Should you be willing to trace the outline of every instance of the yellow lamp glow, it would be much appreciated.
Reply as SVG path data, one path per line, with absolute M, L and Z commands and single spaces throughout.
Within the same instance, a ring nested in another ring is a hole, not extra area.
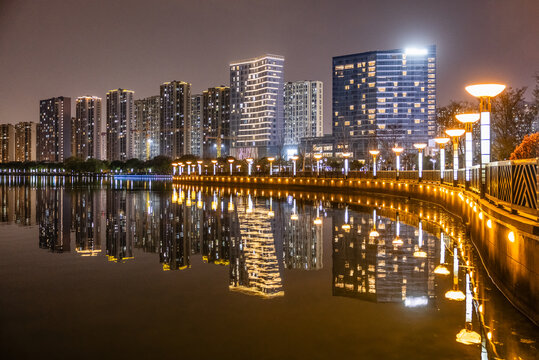
M 434 273 L 440 275 L 449 275 L 450 273 L 448 269 L 443 265 L 439 265 L 434 269 Z
M 370 150 L 369 153 L 374 156 L 376 156 L 381 152 L 378 150 Z
M 462 301 L 465 300 L 465 296 L 463 292 L 459 290 L 450 290 L 445 293 L 445 297 L 450 300 L 458 301 Z
M 448 129 L 445 131 L 448 136 L 453 137 L 458 137 L 462 136 L 465 132 L 465 130 L 463 129 Z
M 480 114 L 478 113 L 466 113 L 464 114 L 457 114 L 456 117 L 458 121 L 465 124 L 468 123 L 473 123 L 479 120 L 480 118 Z
M 470 85 L 465 87 L 466 91 L 473 96 L 478 97 L 493 97 L 498 95 L 504 90 L 506 86 L 501 84 L 478 84 L 476 85 Z
M 481 343 L 481 335 L 476 332 L 472 330 L 464 329 L 462 329 L 456 336 L 456 341 L 463 344 L 468 345 L 472 345 Z
M 412 146 L 415 146 L 413 147 L 419 150 L 422 150 L 426 148 L 427 146 L 427 144 L 423 143 L 416 143 Z
M 515 242 L 515 235 L 513 231 L 509 232 L 508 236 L 508 240 L 511 242 Z

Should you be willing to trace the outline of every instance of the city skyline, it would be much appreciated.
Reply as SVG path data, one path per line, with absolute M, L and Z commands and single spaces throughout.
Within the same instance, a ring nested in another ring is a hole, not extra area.
M 531 1 L 483 7 L 480 3 L 467 4 L 461 12 L 457 4 L 393 4 L 386 13 L 384 4 L 359 4 L 343 1 L 337 3 L 317 4 L 307 1 L 293 3 L 257 4 L 267 16 L 255 22 L 250 16 L 254 7 L 239 2 L 232 5 L 222 2 L 179 4 L 158 3 L 144 24 L 140 25 L 136 20 L 147 15 L 138 2 L 125 7 L 109 4 L 70 4 L 58 11 L 56 3 L 39 4 L 7 1 L 2 3 L 1 22 L 0 50 L 5 55 L 2 70 L 3 84 L 0 88 L 0 123 L 14 123 L 36 120 L 39 111 L 30 105 L 41 99 L 65 95 L 73 98 L 87 94 L 103 96 L 107 89 L 123 87 L 135 90 L 139 99 L 155 95 L 157 85 L 174 77 L 193 84 L 192 94 L 218 84 L 227 84 L 227 65 L 235 59 L 248 58 L 263 53 L 282 54 L 287 60 L 286 81 L 319 80 L 328 84 L 331 78 L 331 57 L 367 51 L 415 46 L 419 47 L 434 43 L 438 48 L 439 73 L 438 103 L 443 104 L 452 99 L 470 100 L 461 85 L 481 80 L 502 82 L 514 87 L 531 86 L 539 57 L 539 51 L 530 46 L 539 27 L 528 8 L 537 7 Z M 229 37 L 240 41 L 226 41 L 209 56 L 206 47 L 218 43 L 208 38 L 210 31 L 199 32 L 202 41 L 187 43 L 185 51 L 173 50 L 170 56 L 157 55 L 168 42 L 149 41 L 162 31 L 168 17 L 179 12 L 192 15 L 192 19 L 172 25 L 183 31 L 194 31 L 198 26 L 215 21 L 224 13 L 232 17 Z M 110 49 L 108 44 L 99 44 L 99 50 L 86 57 L 73 40 L 77 33 L 89 26 L 100 35 L 107 28 L 118 26 L 135 31 L 119 49 Z M 40 24 L 40 35 L 53 34 L 72 43 L 68 46 L 53 45 L 54 50 L 35 43 L 30 32 L 23 28 L 28 20 Z M 362 13 L 385 14 L 394 24 L 391 29 L 357 40 L 357 34 L 368 33 L 377 16 L 363 20 L 357 11 L 361 5 Z M 331 90 L 327 90 L 324 101 L 325 133 L 330 132 L 331 115 Z M 509 53 L 497 51 L 506 44 L 528 56 L 516 59 Z M 14 78 L 30 78 L 37 83 L 30 91 Z M 313 27 L 307 22 L 292 21 L 299 13 L 319 24 Z M 149 55 L 140 54 L 137 36 L 147 45 Z M 270 19 L 274 13 L 284 14 L 276 19 L 278 25 L 284 22 L 285 26 L 275 26 Z M 110 56 L 116 57 L 123 66 L 109 66 Z M 95 70 L 90 73 L 80 72 L 80 67 L 93 65 Z M 95 18 L 97 11 L 100 15 L 100 28 L 89 22 Z M 77 23 L 70 19 L 70 14 L 77 13 Z M 58 15 L 68 19 L 67 23 L 58 20 Z M 428 12 L 444 16 L 423 16 Z M 510 18 L 520 18 L 517 26 Z M 356 22 L 354 16 L 364 21 Z

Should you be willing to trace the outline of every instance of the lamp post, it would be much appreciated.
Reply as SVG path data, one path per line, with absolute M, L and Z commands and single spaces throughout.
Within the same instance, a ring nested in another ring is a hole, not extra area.
M 392 150 L 396 155 L 396 177 L 397 181 L 399 177 L 400 163 L 400 155 L 403 151 L 404 150 L 403 148 L 396 145 L 395 146 Z
M 198 171 L 199 175 L 201 175 L 202 169 L 202 165 L 203 161 L 202 160 L 198 160 L 197 162 L 198 166 Z
M 300 158 L 297 156 L 292 156 L 291 159 L 293 162 L 293 176 L 296 177 L 296 161 Z
M 316 159 L 317 163 L 317 176 L 320 176 L 320 161 L 322 158 L 322 154 L 315 154 L 314 157 Z
M 369 152 L 373 157 L 373 178 L 376 178 L 376 169 L 377 171 L 376 161 L 377 155 L 381 152 L 378 150 L 370 150 Z
M 253 160 L 252 158 L 247 158 L 246 160 L 248 164 L 248 176 L 251 176 L 251 171 Z
M 466 185 L 469 186 L 470 176 L 470 169 L 473 165 L 472 138 L 473 123 L 474 123 L 480 119 L 480 114 L 476 113 L 469 113 L 467 114 L 460 114 L 456 115 L 457 120 L 465 125 L 465 175 Z
M 422 178 L 423 164 L 423 148 L 424 150 L 427 146 L 427 144 L 423 143 L 415 143 L 414 146 L 418 151 L 418 178 L 420 182 Z
M 230 175 L 234 174 L 233 173 L 233 167 L 234 159 L 231 158 L 227 160 L 229 163 Z
M 344 176 L 346 177 L 348 176 L 349 166 L 349 158 L 351 157 L 352 153 L 348 152 L 344 153 L 342 155 L 344 158 Z
M 190 161 L 186 161 L 188 173 L 189 176 L 191 173 L 191 166 L 192 162 Z
M 172 163 L 173 169 L 173 175 L 176 175 L 177 167 L 178 167 L 178 163 Z
M 267 160 L 269 161 L 270 165 L 270 176 L 272 176 L 273 172 L 273 161 L 276 159 L 273 157 L 268 157 Z
M 434 141 L 439 145 L 440 151 L 440 182 L 443 182 L 444 177 L 445 165 L 445 148 L 446 144 L 450 141 L 450 138 L 440 137 L 439 138 L 435 138 Z
M 215 177 L 216 173 L 216 168 L 217 160 L 211 160 L 211 161 L 213 165 L 213 174 Z
M 464 135 L 465 130 L 463 129 L 449 129 L 445 131 L 448 136 L 452 139 L 453 149 L 453 183 L 455 187 L 457 185 L 458 175 L 458 145 L 460 136 Z
M 474 85 L 470 85 L 465 88 L 468 93 L 480 99 L 480 133 L 481 162 L 482 170 L 486 164 L 490 162 L 490 122 L 491 102 L 491 98 L 496 96 L 504 90 L 506 86 L 501 84 L 478 84 Z M 483 182 L 484 184 L 485 179 L 482 175 Z

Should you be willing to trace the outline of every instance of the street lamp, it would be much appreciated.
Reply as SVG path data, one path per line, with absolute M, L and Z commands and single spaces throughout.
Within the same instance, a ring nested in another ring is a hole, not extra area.
M 435 138 L 434 141 L 439 145 L 440 151 L 440 181 L 443 182 L 445 167 L 445 148 L 446 144 L 451 140 L 449 138 L 441 137 L 439 138 Z
M 457 120 L 465 125 L 465 177 L 467 184 L 470 180 L 470 169 L 473 164 L 472 139 L 472 132 L 473 124 L 480 119 L 480 114 L 476 113 L 469 113 L 465 114 L 460 114 L 456 115 Z
M 342 155 L 344 158 L 344 174 L 346 178 L 348 176 L 349 164 L 349 157 L 351 157 L 352 153 L 348 152 L 344 153 Z
M 272 164 L 275 159 L 274 157 L 268 157 L 267 160 L 269 161 L 270 165 L 270 176 L 272 176 L 273 172 L 273 166 Z
M 191 166 L 192 162 L 190 161 L 186 161 L 188 173 L 189 176 L 191 173 Z
M 216 168 L 217 160 L 211 160 L 211 161 L 213 165 L 213 174 L 215 177 L 216 173 Z
M 317 162 L 317 176 L 320 176 L 320 161 L 322 158 L 322 154 L 314 154 L 314 157 Z
M 177 175 L 176 174 L 178 163 L 172 163 L 173 169 L 173 175 Z
M 413 145 L 418 151 L 418 176 L 420 181 L 422 179 L 423 163 L 423 148 L 424 150 L 427 146 L 427 144 L 423 143 L 416 143 Z
M 400 164 L 400 155 L 403 151 L 404 150 L 403 148 L 396 145 L 395 146 L 392 150 L 396 155 L 396 176 L 398 181 L 399 176 Z
M 291 159 L 293 162 L 293 175 L 295 178 L 296 174 L 296 161 L 300 158 L 297 156 L 292 156 Z
M 452 139 L 453 149 L 453 181 L 454 185 L 456 185 L 458 178 L 458 145 L 460 136 L 464 135 L 465 130 L 463 129 L 449 129 L 445 131 L 448 136 Z
M 373 178 L 376 178 L 376 161 L 377 155 L 381 152 L 378 150 L 370 150 L 369 152 L 373 157 Z
M 490 122 L 491 102 L 491 98 L 496 96 L 504 90 L 506 86 L 501 84 L 478 84 L 476 85 L 470 85 L 465 88 L 468 93 L 480 99 L 480 133 L 481 163 L 482 169 L 488 163 L 490 162 Z M 485 179 L 483 178 L 483 184 Z
M 233 167 L 234 159 L 231 158 L 227 160 L 229 162 L 230 174 L 231 176 L 233 173 Z
M 252 168 L 253 159 L 251 158 L 247 158 L 246 160 L 248 164 L 248 176 L 251 176 L 251 166 Z
M 179 175 L 181 176 L 183 173 L 183 169 L 184 165 L 183 162 L 178 162 L 179 170 Z
M 199 175 L 201 175 L 202 169 L 202 165 L 203 161 L 202 160 L 198 160 L 197 162 L 198 166 L 198 171 Z

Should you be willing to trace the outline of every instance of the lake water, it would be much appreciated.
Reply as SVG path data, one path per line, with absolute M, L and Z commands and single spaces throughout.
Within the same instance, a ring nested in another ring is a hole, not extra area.
M 435 205 L 393 197 L 310 193 L 182 185 L 169 182 L 82 181 L 60 178 L 2 178 L 0 186 L 0 318 L 2 359 L 118 358 L 351 359 L 537 359 L 538 328 L 513 308 L 490 281 L 461 223 Z

